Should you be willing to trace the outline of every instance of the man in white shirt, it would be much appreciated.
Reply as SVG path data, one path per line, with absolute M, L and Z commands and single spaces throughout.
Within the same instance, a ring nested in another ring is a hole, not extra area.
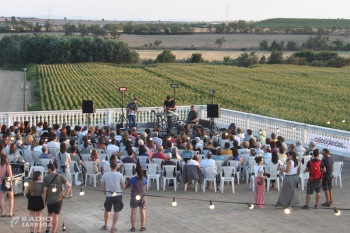
M 84 126 L 82 133 L 82 134 L 86 135 L 88 132 L 88 127 L 86 126 Z
M 156 144 L 157 143 L 158 146 L 161 146 L 162 144 L 162 139 L 158 138 L 158 132 L 156 131 L 154 132 L 153 133 L 153 140 Z
M 237 132 L 235 140 L 239 141 L 236 139 L 239 138 L 240 138 L 240 141 L 244 141 L 243 140 L 245 136 L 244 137 L 244 133 L 242 133 L 242 129 L 243 128 L 239 127 L 237 128 Z
M 116 139 L 114 138 L 111 139 L 111 144 L 108 145 L 106 149 L 109 150 L 116 152 L 119 152 L 119 147 L 115 145 L 116 143 Z
M 43 122 L 39 122 L 37 125 L 37 131 L 38 135 L 41 135 L 43 128 Z
M 37 151 L 42 152 L 43 143 L 44 145 L 45 141 L 42 139 L 40 139 L 39 144 L 38 146 L 34 147 L 33 151 Z
M 119 129 L 117 129 L 117 135 L 115 137 L 116 141 L 118 141 L 120 143 L 122 141 L 121 130 Z
M 296 142 L 296 146 L 294 150 L 296 152 L 305 152 L 306 151 L 305 148 L 303 148 L 301 144 L 302 144 L 301 140 L 297 140 Z
M 47 142 L 47 147 L 50 147 L 48 148 L 52 147 L 52 148 L 54 147 L 58 149 L 60 148 L 60 145 L 57 141 L 57 136 L 56 134 L 52 134 L 51 138 L 52 137 L 53 138 L 52 141 L 51 140 L 48 144 Z
M 212 153 L 210 152 L 208 152 L 206 157 L 207 157 L 206 159 L 201 161 L 200 166 L 202 168 L 204 168 L 210 166 L 216 166 L 215 163 L 215 162 L 212 158 Z
M 261 143 L 259 142 L 257 142 L 255 146 L 256 150 L 256 154 L 258 155 L 259 154 L 263 154 L 264 152 L 261 148 L 260 150 L 261 146 Z
M 252 137 L 256 142 L 255 136 L 254 138 L 253 133 L 251 129 L 247 129 L 247 134 L 244 138 L 243 141 L 245 141 L 249 142 L 249 141 Z

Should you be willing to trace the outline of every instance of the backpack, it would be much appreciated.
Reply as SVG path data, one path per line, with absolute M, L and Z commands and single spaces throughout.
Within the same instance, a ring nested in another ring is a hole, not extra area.
M 142 181 L 139 177 L 135 177 L 135 182 L 136 180 L 134 187 L 134 191 L 132 192 L 136 195 L 138 195 L 142 196 L 144 192 L 144 190 L 143 179 Z
M 311 167 L 310 170 L 310 176 L 309 181 L 317 180 L 323 178 L 323 176 L 321 172 L 320 166 L 321 160 L 316 161 L 318 162 L 313 162 L 310 160 L 309 162 Z

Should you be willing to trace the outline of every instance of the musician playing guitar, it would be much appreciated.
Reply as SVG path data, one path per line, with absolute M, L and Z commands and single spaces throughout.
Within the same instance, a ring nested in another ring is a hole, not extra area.
M 167 98 L 164 102 L 163 106 L 165 114 L 166 113 L 168 113 L 168 110 L 172 111 L 176 111 L 176 105 L 177 101 L 173 101 L 170 96 L 167 96 Z M 168 120 L 168 128 L 172 129 L 173 127 L 173 115 L 171 116 L 167 116 Z
M 126 106 L 128 122 L 129 122 L 129 129 L 133 129 L 131 128 L 136 127 L 136 117 L 135 113 L 137 112 L 138 108 L 137 102 L 137 98 L 134 98 L 132 102 L 131 102 Z

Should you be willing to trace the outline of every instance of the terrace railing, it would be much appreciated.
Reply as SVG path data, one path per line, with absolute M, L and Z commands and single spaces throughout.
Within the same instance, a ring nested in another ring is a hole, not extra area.
M 332 153 L 348 157 L 350 157 L 350 132 L 296 122 L 237 111 L 221 108 L 221 113 L 220 118 L 214 120 L 219 128 L 227 128 L 231 123 L 235 123 L 236 127 L 240 127 L 245 131 L 251 128 L 256 136 L 260 130 L 265 130 L 267 137 L 273 133 L 284 137 L 287 143 L 294 143 L 298 140 L 302 140 L 303 146 L 307 146 L 311 141 L 315 141 L 318 148 L 326 148 L 330 149 Z M 81 110 L 40 111 L 24 112 L 14 112 L 0 113 L 0 124 L 12 125 L 16 121 L 23 122 L 28 121 L 30 126 L 36 125 L 39 121 L 46 122 L 51 126 L 56 123 L 60 124 L 65 123 L 68 125 L 88 125 L 88 116 L 90 116 L 90 125 L 111 126 L 118 122 L 122 113 L 122 108 L 109 108 L 107 109 L 97 109 L 95 114 L 82 114 Z M 136 119 L 137 123 L 146 123 L 153 122 L 157 119 L 155 114 L 163 111 L 163 107 L 141 107 Z M 180 120 L 186 119 L 191 106 L 178 106 L 176 111 Z M 207 110 L 205 105 L 196 105 L 199 119 L 207 119 Z M 126 115 L 125 108 L 123 113 Z

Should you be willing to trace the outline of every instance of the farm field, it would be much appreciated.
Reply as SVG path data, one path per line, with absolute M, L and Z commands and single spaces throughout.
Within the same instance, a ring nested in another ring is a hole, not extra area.
M 218 66 L 203 64 L 168 64 L 153 66 L 120 67 L 107 64 L 86 63 L 82 64 L 38 65 L 38 80 L 40 87 L 41 109 L 47 110 L 80 109 L 82 99 L 90 98 L 96 101 L 96 108 L 121 107 L 121 95 L 118 91 L 118 87 L 125 86 L 129 88 L 124 97 L 124 105 L 130 101 L 134 96 L 138 98 L 139 106 L 161 106 L 167 95 L 172 95 L 173 91 L 170 87 L 170 83 L 179 83 L 177 94 L 178 105 L 199 104 L 206 104 L 210 102 L 208 90 L 213 88 L 216 92 L 214 102 L 225 108 L 284 119 L 341 129 L 350 130 L 348 123 L 341 123 L 344 118 L 348 121 L 350 97 L 348 93 L 350 89 L 350 68 L 324 68 L 284 65 L 258 65 L 248 68 L 243 68 L 231 66 Z M 327 125 L 328 120 L 331 124 Z
M 239 33 L 235 34 L 203 34 L 181 35 L 142 35 L 122 34 L 120 39 L 133 47 L 140 47 L 145 44 L 154 43 L 155 40 L 162 40 L 162 44 L 158 47 L 176 48 L 177 47 L 180 49 L 193 46 L 196 47 L 205 47 L 216 50 L 250 48 L 259 48 L 259 42 L 266 39 L 267 39 L 270 44 L 275 38 L 278 42 L 284 40 L 286 44 L 288 40 L 293 40 L 297 42 L 298 46 L 301 46 L 310 37 L 307 35 L 290 35 L 282 34 L 270 35 L 244 34 Z M 345 44 L 350 42 L 350 36 L 330 35 L 330 41 L 334 41 L 337 39 L 343 40 Z M 221 48 L 215 44 L 216 39 L 220 38 L 225 37 L 226 41 Z M 21 35 L 26 34 L 32 34 L 30 33 L 0 33 L 0 39 L 6 35 L 17 34 Z M 53 32 L 47 33 L 43 32 L 42 34 L 45 34 L 63 36 L 65 32 Z M 79 31 L 74 34 L 79 37 Z
M 175 55 L 177 60 L 186 59 L 191 57 L 193 52 L 194 53 L 201 53 L 203 58 L 203 59 L 211 61 L 216 60 L 222 61 L 225 56 L 230 56 L 231 59 L 235 59 L 239 57 L 241 54 L 245 52 L 249 53 L 252 52 L 248 50 L 246 51 L 219 51 L 197 50 L 172 50 L 171 52 Z M 140 59 L 156 59 L 158 55 L 163 51 L 160 50 L 137 50 L 140 56 Z M 259 58 L 265 54 L 266 58 L 270 56 L 271 52 L 269 51 L 256 51 L 256 53 Z M 289 56 L 295 52 L 288 51 L 284 51 L 283 55 L 285 60 L 288 56 Z M 350 56 L 350 52 L 339 52 L 337 53 L 341 56 L 348 57 Z

